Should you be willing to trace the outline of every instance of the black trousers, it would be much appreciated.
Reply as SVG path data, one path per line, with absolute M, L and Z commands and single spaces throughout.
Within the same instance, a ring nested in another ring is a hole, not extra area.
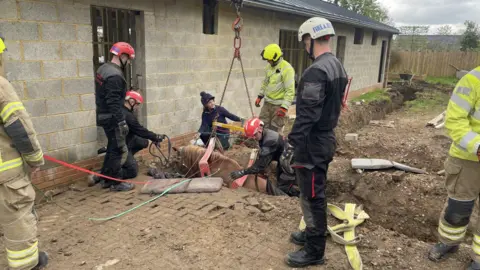
M 304 247 L 306 252 L 317 256 L 323 256 L 325 251 L 327 227 L 327 213 L 326 186 L 328 163 L 309 169 L 303 167 L 296 168 L 296 174 L 298 183 L 300 190 L 300 202 L 306 225 L 306 242 Z
M 133 136 L 131 140 L 128 141 L 127 146 L 129 151 L 126 162 L 122 165 L 121 170 L 121 179 L 131 179 L 135 178 L 138 174 L 138 164 L 135 159 L 134 156 L 136 153 L 148 147 L 148 140 L 137 136 Z
M 104 157 L 103 165 L 101 170 L 101 174 L 114 178 L 121 179 L 122 175 L 121 170 L 122 165 L 121 162 L 125 144 L 125 138 L 120 136 L 120 132 L 118 126 L 113 123 L 107 124 L 102 126 L 108 141 L 106 153 Z M 107 182 L 115 182 L 111 180 L 103 179 Z

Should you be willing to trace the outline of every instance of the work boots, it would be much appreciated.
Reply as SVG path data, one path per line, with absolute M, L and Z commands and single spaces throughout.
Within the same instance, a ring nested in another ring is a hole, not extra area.
M 468 270 L 480 270 L 480 263 L 476 262 L 477 261 L 472 261 L 470 265 L 467 269 Z
M 289 253 L 286 258 L 285 261 L 289 266 L 294 267 L 305 267 L 311 265 L 322 265 L 325 263 L 324 258 L 323 256 L 318 256 L 310 254 L 303 248 L 301 248 L 301 249 L 295 252 Z
M 94 175 L 89 175 L 87 181 L 89 187 L 90 187 L 94 186 L 100 182 L 101 180 L 98 176 Z
M 44 268 L 44 267 L 48 265 L 48 259 L 49 261 L 48 254 L 46 252 L 40 251 L 39 254 L 38 264 L 31 270 L 40 270 Z
M 110 186 L 110 190 L 113 191 L 129 191 L 135 188 L 134 184 L 130 183 L 122 182 L 121 183 Z
M 443 243 L 439 242 L 432 247 L 429 252 L 428 257 L 431 261 L 437 262 L 443 259 L 448 255 L 454 253 L 458 251 L 459 247 L 458 245 L 447 245 Z
M 291 242 L 297 245 L 303 246 L 304 245 L 306 241 L 305 237 L 305 232 L 303 231 L 299 231 L 291 233 L 291 237 L 290 238 Z

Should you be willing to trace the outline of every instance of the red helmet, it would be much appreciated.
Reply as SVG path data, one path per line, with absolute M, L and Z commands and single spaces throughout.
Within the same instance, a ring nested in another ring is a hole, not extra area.
M 138 104 L 142 104 L 143 102 L 143 98 L 140 93 L 139 93 L 135 91 L 128 91 L 126 94 L 125 100 L 127 100 L 134 99 Z
M 252 138 L 257 133 L 260 126 L 264 127 L 264 122 L 259 119 L 260 118 L 254 117 L 256 118 L 252 118 L 247 121 L 244 126 L 244 130 L 246 137 Z
M 115 55 L 120 56 L 123 54 L 127 54 L 128 57 L 133 60 L 135 57 L 135 52 L 133 47 L 129 44 L 125 42 L 117 42 L 111 47 L 110 52 Z

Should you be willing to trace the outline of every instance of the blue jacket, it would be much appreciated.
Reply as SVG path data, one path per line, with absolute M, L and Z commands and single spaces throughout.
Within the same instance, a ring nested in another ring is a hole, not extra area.
M 198 131 L 200 133 L 210 133 L 212 130 L 212 124 L 217 114 L 218 114 L 218 117 L 217 122 L 223 123 L 227 124 L 226 118 L 227 118 L 233 121 L 237 121 L 237 122 L 241 121 L 241 118 L 227 111 L 224 107 L 220 106 L 215 106 L 213 110 L 211 111 L 204 109 L 204 110 L 202 114 L 202 122 L 200 127 Z M 217 133 L 228 134 L 229 130 L 224 128 L 218 127 L 217 128 Z

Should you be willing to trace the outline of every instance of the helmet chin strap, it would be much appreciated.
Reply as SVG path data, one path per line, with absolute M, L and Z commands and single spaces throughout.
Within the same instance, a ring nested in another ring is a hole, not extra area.
M 126 67 L 128 60 L 124 62 L 124 60 L 123 62 L 121 56 L 120 59 L 119 58 L 121 65 L 121 67 L 124 73 L 126 73 Z
M 310 45 L 310 52 L 308 54 L 310 59 L 313 61 L 315 60 L 314 53 L 314 44 L 315 40 L 313 39 L 312 38 Z
M 131 101 L 132 100 L 131 98 L 128 102 L 130 106 L 130 112 L 133 112 L 136 105 L 136 101 L 135 100 L 133 105 L 132 106 Z

